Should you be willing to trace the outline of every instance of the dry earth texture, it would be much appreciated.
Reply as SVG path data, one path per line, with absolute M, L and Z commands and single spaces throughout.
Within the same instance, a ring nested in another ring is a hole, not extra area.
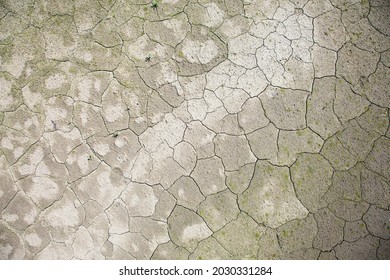
M 0 259 L 390 259 L 390 139 L 389 118 L 390 96 L 390 0 L 215 0 L 211 1 L 199 0 L 0 0 Z

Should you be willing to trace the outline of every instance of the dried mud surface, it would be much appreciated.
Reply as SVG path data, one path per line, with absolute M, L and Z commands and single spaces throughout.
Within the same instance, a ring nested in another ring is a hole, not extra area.
M 84 1 L 58 0 L 0 0 L 0 259 L 390 259 L 390 139 L 389 118 L 390 96 L 390 2 L 385 0 L 212 0 L 88 0 Z

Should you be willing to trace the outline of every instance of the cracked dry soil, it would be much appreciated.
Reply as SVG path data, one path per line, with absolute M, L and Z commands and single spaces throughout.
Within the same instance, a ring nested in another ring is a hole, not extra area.
M 390 2 L 386 0 L 212 0 L 86 0 L 0 0 L 0 259 L 390 259 L 390 139 L 389 118 L 390 96 Z

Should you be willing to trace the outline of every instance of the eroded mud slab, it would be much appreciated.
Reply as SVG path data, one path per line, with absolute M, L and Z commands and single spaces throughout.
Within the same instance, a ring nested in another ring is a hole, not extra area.
M 215 0 L 61 1 L 5 0 L 0 2 L 0 259 L 390 259 L 390 130 L 389 126 L 390 88 L 389 1 L 321 0 Z

